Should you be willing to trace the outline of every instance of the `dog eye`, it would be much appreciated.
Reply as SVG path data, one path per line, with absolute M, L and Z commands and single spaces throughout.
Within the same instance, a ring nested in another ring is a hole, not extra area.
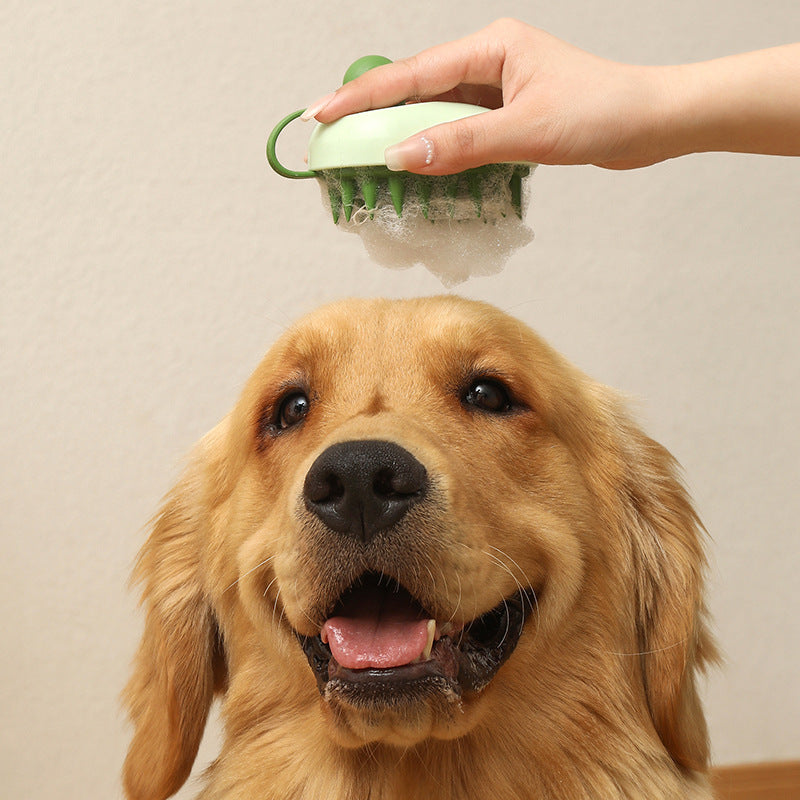
M 296 391 L 286 397 L 280 404 L 275 424 L 276 428 L 280 430 L 284 430 L 298 424 L 305 418 L 309 411 L 310 405 L 309 399 L 305 393 L 300 391 Z
M 511 410 L 512 405 L 509 393 L 505 386 L 497 380 L 486 378 L 478 378 L 469 385 L 463 396 L 464 403 L 490 413 L 503 413 Z

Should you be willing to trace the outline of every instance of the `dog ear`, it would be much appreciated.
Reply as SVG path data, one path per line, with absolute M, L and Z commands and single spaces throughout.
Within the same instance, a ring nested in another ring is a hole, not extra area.
M 224 660 L 220 636 L 200 579 L 201 541 L 208 516 L 204 486 L 209 446 L 204 441 L 181 480 L 168 496 L 137 561 L 132 581 L 142 586 L 142 604 L 146 610 L 145 628 L 135 661 L 133 674 L 123 695 L 135 730 L 124 767 L 124 784 L 128 800 L 158 800 L 169 797 L 185 782 L 195 759 L 215 690 L 224 684 Z
M 677 464 L 668 451 L 629 423 L 623 423 L 625 472 L 623 526 L 631 547 L 631 566 L 636 598 L 635 618 L 644 689 L 655 729 L 674 761 L 684 768 L 702 771 L 708 767 L 709 749 L 706 725 L 697 692 L 696 673 L 717 658 L 716 649 L 706 626 L 706 612 L 703 600 L 704 575 L 706 564 L 703 547 L 704 531 L 678 474 Z

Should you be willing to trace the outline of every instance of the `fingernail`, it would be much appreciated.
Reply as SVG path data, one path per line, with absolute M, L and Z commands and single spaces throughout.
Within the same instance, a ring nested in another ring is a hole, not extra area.
M 335 93 L 329 93 L 310 105 L 299 118 L 303 121 L 309 121 L 322 111 L 334 97 Z
M 434 158 L 433 142 L 425 136 L 415 136 L 400 143 L 386 148 L 384 155 L 386 166 L 393 171 L 412 171 L 431 165 Z

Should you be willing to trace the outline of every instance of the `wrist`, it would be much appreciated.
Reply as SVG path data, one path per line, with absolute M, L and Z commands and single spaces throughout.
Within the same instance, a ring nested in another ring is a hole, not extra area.
M 628 169 L 648 166 L 682 154 L 686 152 L 678 130 L 681 122 L 680 106 L 682 102 L 678 95 L 678 87 L 671 67 L 615 65 L 624 71 L 617 73 L 624 78 L 619 84 L 624 87 L 621 96 L 622 101 L 615 113 L 619 115 L 618 122 L 618 140 L 601 166 L 616 169 Z
M 708 110 L 703 99 L 703 91 L 698 87 L 693 65 L 644 67 L 649 75 L 650 86 L 648 130 L 649 138 L 647 144 L 651 164 L 700 151 L 705 148 L 709 125 L 707 120 Z
M 731 98 L 720 83 L 720 76 L 715 73 L 713 61 L 664 67 L 660 68 L 665 92 L 663 110 L 663 147 L 666 153 L 665 159 L 696 153 L 725 149 L 720 145 L 728 139 L 731 127 L 729 110 L 725 106 L 730 104 Z

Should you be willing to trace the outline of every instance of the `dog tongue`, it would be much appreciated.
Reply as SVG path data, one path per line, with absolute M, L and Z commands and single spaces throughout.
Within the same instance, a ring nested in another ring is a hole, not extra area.
M 410 603 L 408 597 L 402 594 L 370 588 L 363 588 L 355 591 L 350 595 L 345 609 L 340 615 L 332 617 L 324 623 L 321 633 L 322 639 L 327 642 L 335 659 L 341 666 L 349 669 L 388 668 L 406 665 L 418 659 L 425 649 L 428 635 L 427 622 Z

